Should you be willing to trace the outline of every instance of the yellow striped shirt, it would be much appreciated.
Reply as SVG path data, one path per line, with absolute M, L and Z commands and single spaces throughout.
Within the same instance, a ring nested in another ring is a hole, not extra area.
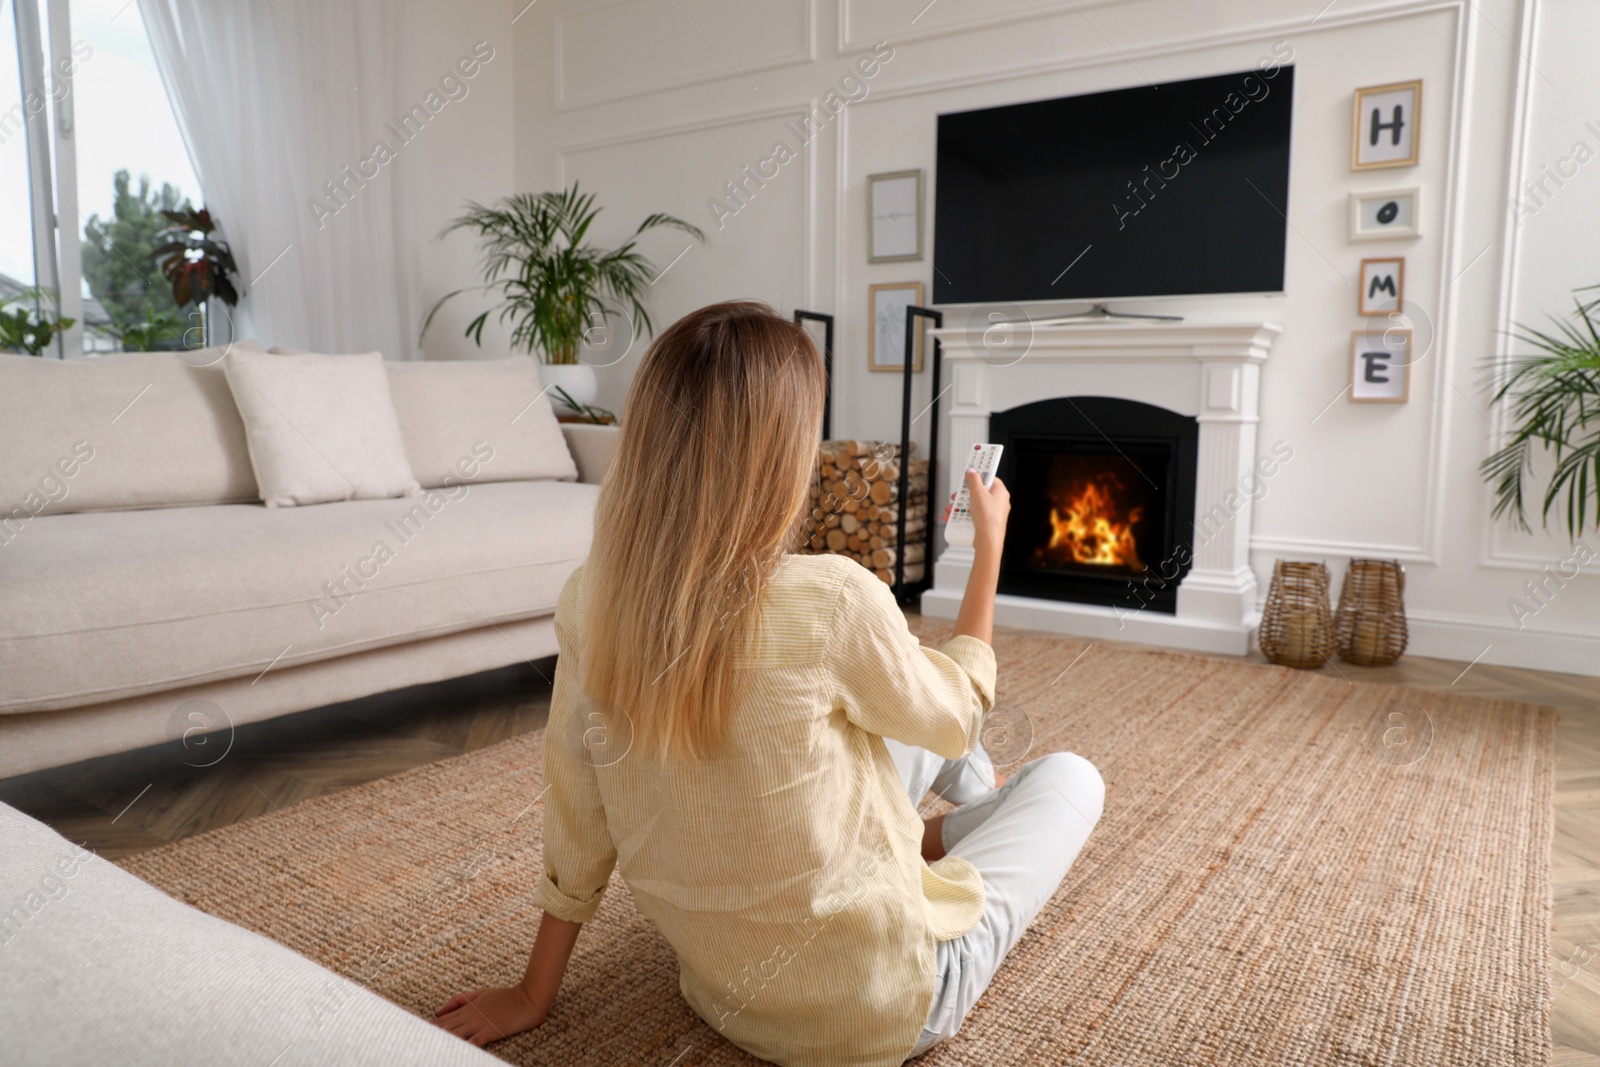
M 760 638 L 737 666 L 751 672 L 749 694 L 733 716 L 727 742 L 716 756 L 692 763 L 659 760 L 628 751 L 628 720 L 585 701 L 581 688 L 583 588 L 581 567 L 565 585 L 555 617 L 560 653 L 545 744 L 544 870 L 535 901 L 558 918 L 582 923 L 594 915 L 614 865 L 618 864 L 640 911 L 656 925 L 679 957 L 681 995 L 709 1025 L 755 1056 L 787 1065 L 899 1065 L 917 1041 L 934 995 L 934 944 L 970 931 L 983 909 L 983 883 L 970 862 L 951 856 L 929 866 L 920 857 L 922 825 L 881 739 L 888 736 L 954 759 L 970 751 L 992 702 L 996 667 L 989 644 L 960 635 L 937 651 L 920 646 L 884 583 L 844 557 L 793 555 L 782 559 L 759 605 Z

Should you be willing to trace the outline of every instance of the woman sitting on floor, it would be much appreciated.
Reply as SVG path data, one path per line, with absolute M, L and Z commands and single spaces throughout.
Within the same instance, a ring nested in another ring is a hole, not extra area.
M 437 1011 L 437 1024 L 478 1045 L 539 1026 L 550 1010 L 582 924 L 594 914 L 617 864 L 639 908 L 676 950 L 684 999 L 714 1029 L 755 1056 L 782 1064 L 898 1064 L 953 1034 L 1075 859 L 1102 811 L 1103 785 L 1093 765 L 1075 754 L 1053 753 L 1024 764 L 1000 787 L 978 739 L 996 684 L 991 620 L 1010 496 L 997 478 L 987 490 L 970 470 L 975 559 L 952 638 L 939 650 L 920 647 L 888 588 L 861 565 L 840 556 L 791 554 L 804 520 L 826 385 L 822 361 L 805 331 L 756 302 L 727 302 L 686 315 L 654 340 L 632 380 L 617 453 L 599 496 L 591 556 L 564 586 L 555 618 L 560 654 L 545 742 L 544 871 L 535 897 L 544 912 L 522 983 L 455 995 Z M 959 807 L 924 823 L 915 808 L 930 788 Z

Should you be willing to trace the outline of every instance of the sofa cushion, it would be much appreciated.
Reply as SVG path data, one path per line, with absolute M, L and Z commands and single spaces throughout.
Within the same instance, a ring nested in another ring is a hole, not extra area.
M 605 425 L 582 423 L 561 423 L 561 431 L 577 468 L 579 480 L 600 485 L 620 440 L 620 429 L 615 425 Z
M 21 1064 L 275 1064 L 280 1067 L 315 1064 L 386 1065 L 408 1063 L 487 1067 L 502 1062 L 284 946 L 181 903 L 7 805 L 0 804 L 0 882 L 7 894 L 0 917 L 0 994 L 7 1008 L 0 1032 L 5 1062 Z
M 0 543 L 19 534 L 34 516 L 106 509 L 166 507 L 257 500 L 242 423 L 219 363 L 226 349 L 214 348 L 181 353 L 126 353 L 69 361 L 0 354 Z M 236 349 L 261 351 L 253 342 L 238 342 Z
M 2 549 L 8 570 L 6 611 L 0 614 L 0 712 L 27 712 L 79 706 L 211 680 L 258 676 L 271 669 L 552 612 L 562 584 L 589 551 L 597 485 L 536 481 L 457 485 L 416 497 L 280 509 L 244 505 L 51 516 L 33 520 L 31 529 Z
M 424 488 L 441 487 L 459 477 L 458 465 L 485 444 L 498 454 L 492 480 L 533 479 L 573 479 L 580 476 L 538 372 L 538 362 L 528 357 L 516 356 L 502 359 L 387 363 L 391 391 L 413 473 Z M 302 355 L 304 350 L 274 345 L 269 351 L 276 355 Z
M 577 479 L 578 473 L 538 373 L 538 363 L 527 356 L 506 359 L 388 363 L 391 389 L 412 471 L 424 487 L 442 486 L 457 470 L 458 463 L 482 441 L 496 453 L 482 477 L 496 479 Z
M 409 496 L 420 489 L 409 468 L 381 354 L 273 356 L 257 352 L 230 352 L 222 363 L 247 435 L 250 459 L 262 500 L 270 507 Z
M 539 364 L 523 354 L 502 360 L 440 360 L 418 363 L 389 363 L 389 395 L 393 398 L 412 473 L 427 491 L 461 478 L 461 464 L 486 447 L 497 453 L 492 482 L 507 482 L 521 478 L 577 478 L 578 470 L 539 376 Z M 306 350 L 274 345 L 271 355 L 303 355 Z

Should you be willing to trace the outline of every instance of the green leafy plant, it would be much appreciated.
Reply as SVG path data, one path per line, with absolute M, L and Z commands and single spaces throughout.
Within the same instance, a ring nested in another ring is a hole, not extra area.
M 57 294 L 51 290 L 40 288 L 28 288 L 0 302 L 0 351 L 18 352 L 33 356 L 41 356 L 58 334 L 72 327 L 76 319 L 58 317 L 46 305 L 56 306 Z M 7 306 L 14 303 L 27 306 L 19 306 L 6 311 Z
M 1514 336 L 1537 350 L 1539 354 L 1510 358 L 1506 374 L 1493 392 L 1492 403 L 1509 408 L 1514 424 L 1507 444 L 1481 463 L 1481 474 L 1495 486 L 1494 517 L 1509 515 L 1520 529 L 1531 530 L 1527 517 L 1528 476 L 1542 477 L 1534 464 L 1535 454 L 1548 448 L 1554 463 L 1540 508 L 1541 525 L 1548 527 L 1552 511 L 1563 510 L 1566 529 L 1574 541 L 1590 527 L 1589 508 L 1595 506 L 1595 526 L 1600 529 L 1600 323 L 1596 317 L 1600 299 L 1585 301 L 1575 296 L 1576 321 L 1552 319 L 1555 329 L 1549 333 L 1520 326 Z M 1592 286 L 1575 291 L 1580 294 L 1600 288 Z
M 144 321 L 131 322 L 112 329 L 125 351 L 136 352 L 154 351 L 180 333 L 184 326 L 184 319 L 174 310 L 159 310 L 151 303 L 146 304 Z
M 579 403 L 564 390 L 558 386 L 550 387 L 561 402 L 584 422 L 606 425 L 614 424 L 617 420 L 614 412 L 599 406 Z
M 179 308 L 194 303 L 201 305 L 214 296 L 230 306 L 236 306 L 241 295 L 229 277 L 238 272 L 229 244 L 210 238 L 216 226 L 207 209 L 194 210 L 187 208 L 160 211 L 173 224 L 159 234 L 166 241 L 150 253 L 159 263 L 163 274 L 170 284 L 174 301 Z
M 548 364 L 575 364 L 584 336 L 601 324 L 595 320 L 621 313 L 631 317 L 635 337 L 654 328 L 642 299 L 655 277 L 655 266 L 635 248 L 637 236 L 660 227 L 676 229 L 703 241 L 706 234 L 684 220 L 658 212 L 647 216 L 621 246 L 608 250 L 584 243 L 590 228 L 601 209 L 575 185 L 559 192 L 512 195 L 490 206 L 469 201 L 466 213 L 452 221 L 439 236 L 461 229 L 476 232 L 483 255 L 483 285 L 459 289 L 445 295 L 429 310 L 422 327 L 423 335 L 444 303 L 464 292 L 479 291 L 496 295 L 498 304 L 473 318 L 464 333 L 480 345 L 487 318 L 498 311 L 498 322 L 510 322 L 512 347 L 541 354 Z

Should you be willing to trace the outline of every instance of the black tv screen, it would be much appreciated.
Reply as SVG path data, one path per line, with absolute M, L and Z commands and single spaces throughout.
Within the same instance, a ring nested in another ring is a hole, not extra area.
M 1293 81 L 1291 65 L 938 116 L 934 249 L 934 303 L 949 304 L 1097 299 L 1217 293 L 1277 292 L 1283 289 Z

